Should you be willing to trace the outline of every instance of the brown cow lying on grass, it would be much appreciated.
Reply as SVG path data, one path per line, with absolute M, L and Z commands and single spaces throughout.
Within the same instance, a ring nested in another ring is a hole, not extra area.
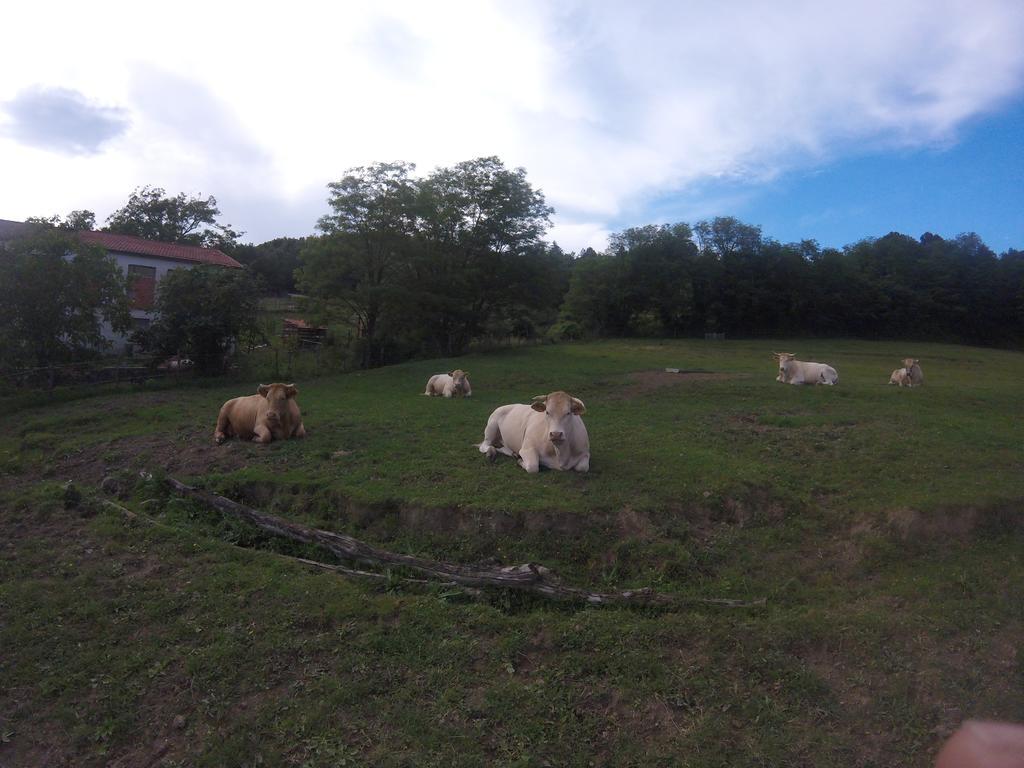
M 273 383 L 259 386 L 256 395 L 238 397 L 225 402 L 219 412 L 214 437 L 215 443 L 220 444 L 228 437 L 235 436 L 264 444 L 293 437 L 300 438 L 306 436 L 299 408 L 295 400 L 298 391 L 294 384 Z

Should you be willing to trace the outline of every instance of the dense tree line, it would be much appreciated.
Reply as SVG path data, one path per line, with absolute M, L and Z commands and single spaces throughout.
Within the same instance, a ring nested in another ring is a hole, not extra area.
M 947 340 L 979 344 L 1024 344 L 1024 252 L 1012 249 L 997 257 L 973 232 L 946 239 L 928 232 L 916 239 L 899 233 L 859 241 L 841 249 L 822 248 L 813 240 L 784 244 L 762 235 L 761 229 L 726 216 L 700 222 L 633 227 L 611 236 L 607 249 L 570 254 L 544 241 L 552 211 L 521 169 L 509 170 L 497 157 L 483 157 L 415 177 L 412 163 L 379 163 L 353 169 L 329 187 L 330 213 L 318 221 L 319 235 L 303 238 L 278 238 L 259 245 L 238 244 L 239 233 L 219 223 L 216 198 L 167 196 L 162 188 L 143 187 L 107 219 L 107 229 L 158 240 L 221 247 L 247 266 L 247 278 L 224 282 L 207 269 L 167 285 L 166 295 L 186 293 L 199 302 L 184 315 L 170 310 L 188 303 L 169 299 L 158 306 L 158 329 L 147 340 L 151 348 L 169 351 L 206 347 L 221 352 L 253 322 L 255 293 L 304 292 L 313 317 L 350 330 L 337 341 L 351 345 L 353 363 L 367 368 L 415 356 L 457 356 L 473 341 L 487 337 L 700 336 L 708 332 L 739 336 L 835 336 Z M 84 210 L 34 221 L 48 226 L 54 237 L 21 248 L 20 284 L 33 285 L 29 269 L 48 269 L 67 240 L 59 233 L 95 227 L 95 215 Z M 48 346 L 12 329 L 0 352 L 10 360 L 36 348 L 43 364 L 65 357 L 97 335 L 91 324 L 74 321 Z M 226 326 L 213 316 L 229 291 L 246 295 L 244 323 L 234 317 Z M 109 312 L 112 325 L 122 321 L 122 288 L 94 295 L 96 312 Z M 29 313 L 16 309 L 17 292 L 7 280 L 8 318 Z M 69 309 L 68 296 L 54 303 L 69 317 L 86 317 L 87 309 Z M 98 254 L 79 260 L 77 268 L 99 270 Z M 184 316 L 206 319 L 213 330 L 209 334 Z M 81 285 L 100 284 L 92 277 L 81 277 Z M 36 318 L 33 328 L 54 325 Z
M 841 250 L 820 248 L 813 240 L 784 244 L 762 236 L 760 229 L 725 216 L 691 226 L 684 224 L 631 228 L 613 236 L 604 254 L 586 250 L 574 263 L 558 329 L 565 335 L 610 335 L 693 336 L 715 331 L 737 336 L 796 336 L 805 335 L 954 340 L 980 344 L 1017 343 L 1024 339 L 1024 253 L 1012 249 L 998 258 L 973 232 L 948 240 L 928 232 L 919 239 L 897 233 L 859 241 Z

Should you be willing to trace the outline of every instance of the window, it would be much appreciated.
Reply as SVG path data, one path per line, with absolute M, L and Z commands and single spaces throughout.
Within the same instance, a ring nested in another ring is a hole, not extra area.
M 129 264 L 128 273 L 129 291 L 131 308 L 147 310 L 153 308 L 156 278 L 156 267 Z

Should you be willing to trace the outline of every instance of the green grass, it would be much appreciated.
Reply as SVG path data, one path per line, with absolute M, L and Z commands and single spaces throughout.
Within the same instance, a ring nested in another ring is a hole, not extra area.
M 309 439 L 270 445 L 209 444 L 216 410 L 239 386 L 125 393 L 13 411 L 0 427 L 0 717 L 0 764 L 36 765 L 48 758 L 78 765 L 456 765 L 925 766 L 948 731 L 968 716 L 1024 720 L 1024 422 L 1024 354 L 964 347 L 821 340 L 800 342 L 611 342 L 526 348 L 297 382 Z M 498 592 L 479 603 L 443 587 L 415 593 L 314 572 L 274 554 L 311 554 L 166 494 L 156 482 L 135 482 L 123 504 L 162 523 L 131 522 L 98 503 L 101 477 L 135 478 L 139 469 L 185 477 L 296 520 L 352 533 L 403 552 L 465 561 L 544 562 L 575 582 L 608 588 L 647 584 L 682 595 L 767 598 L 764 609 L 656 611 L 574 608 Z M 526 474 L 509 458 L 490 466 L 474 447 L 492 408 L 562 388 L 586 401 L 592 472 Z M 838 368 L 838 387 L 793 387 L 775 383 L 771 350 L 786 348 Z M 457 366 L 469 370 L 475 397 L 450 401 L 420 395 L 428 375 Z M 886 386 L 889 373 L 907 353 L 921 358 L 928 384 L 912 391 Z M 643 375 L 667 367 L 725 374 L 670 383 Z M 63 482 L 71 477 L 86 494 L 83 504 L 66 509 Z

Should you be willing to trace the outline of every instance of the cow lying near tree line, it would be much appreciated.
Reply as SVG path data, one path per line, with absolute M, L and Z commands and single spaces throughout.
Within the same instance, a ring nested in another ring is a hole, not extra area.
M 459 369 L 445 374 L 438 374 L 431 376 L 427 383 L 426 388 L 423 394 L 427 396 L 442 396 L 446 398 L 450 398 L 456 395 L 467 397 L 472 396 L 472 390 L 468 377 L 468 373 Z
M 483 440 L 477 448 L 493 462 L 498 453 L 518 458 L 520 465 L 529 473 L 537 473 L 542 465 L 552 469 L 585 472 L 589 471 L 590 449 L 588 433 L 581 416 L 587 411 L 583 402 L 562 391 L 556 391 L 547 395 L 534 397 L 531 405 L 517 404 L 504 405 L 494 410 L 487 421 Z
M 900 387 L 908 386 L 907 387 L 913 386 L 912 385 L 907 368 L 900 368 L 893 371 L 890 377 L 889 383 L 890 385 L 894 384 Z
M 235 436 L 264 444 L 293 437 L 306 437 L 299 408 L 295 400 L 298 391 L 294 384 L 273 383 L 268 385 L 259 385 L 256 395 L 238 397 L 227 401 L 220 409 L 214 435 L 215 443 L 220 444 L 228 437 Z
M 912 358 L 904 358 L 903 363 L 904 367 L 907 371 L 910 382 L 908 386 L 920 386 L 924 384 L 924 377 L 923 372 L 919 364 L 919 360 Z
M 816 384 L 835 385 L 838 381 L 838 373 L 833 367 L 822 363 L 798 361 L 793 353 L 784 353 L 772 352 L 778 361 L 779 369 L 779 374 L 776 380 L 780 382 L 797 385 L 802 384 Z
M 908 387 L 921 386 L 924 382 L 923 372 L 919 364 L 919 360 L 912 358 L 906 358 L 902 361 L 904 366 L 892 372 L 889 383 Z

